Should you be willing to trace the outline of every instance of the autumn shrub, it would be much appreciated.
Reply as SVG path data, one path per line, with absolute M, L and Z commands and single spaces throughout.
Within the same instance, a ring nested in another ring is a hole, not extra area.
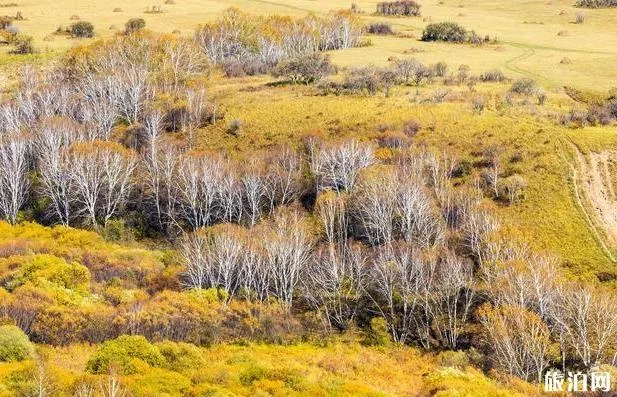
M 114 308 L 101 303 L 80 307 L 69 307 L 58 304 L 47 304 L 36 311 L 35 318 L 30 331 L 32 339 L 38 343 L 43 343 L 62 346 L 77 342 L 100 343 L 118 337 L 123 331 L 123 320 Z
M 150 343 L 142 336 L 134 336 L 124 335 L 112 340 L 108 341 L 100 345 L 87 362 L 87 370 L 92 373 L 97 374 L 102 374 L 107 373 L 113 368 L 117 368 L 127 375 L 135 373 L 137 370 L 139 361 L 143 362 L 153 367 L 160 367 L 165 365 L 165 359 L 158 348 Z
M 516 174 L 500 180 L 499 186 L 500 196 L 503 197 L 511 204 L 515 203 L 519 201 L 524 197 L 524 193 L 527 186 L 527 181 L 521 176 Z
M 431 71 L 433 75 L 439 77 L 445 77 L 448 69 L 448 66 L 446 62 L 440 61 L 430 67 Z
M 138 397 L 165 396 L 180 396 L 193 395 L 188 393 L 191 383 L 191 379 L 179 373 L 170 371 L 162 368 L 149 368 L 141 373 L 135 374 L 127 378 L 124 382 L 131 396 Z
M 418 121 L 414 120 L 411 120 L 404 123 L 403 128 L 403 132 L 409 137 L 414 137 L 421 129 L 421 125 Z
M 421 6 L 419 3 L 413 0 L 405 0 L 401 1 L 397 1 L 383 2 L 377 3 L 376 10 L 376 14 L 389 15 L 414 16 L 420 16 L 421 14 L 420 10 Z
M 366 93 L 370 95 L 375 95 L 381 86 L 381 82 L 379 78 L 377 69 L 372 66 L 365 67 L 353 68 L 346 73 L 344 77 L 343 88 L 354 93 Z
M 90 38 L 94 36 L 94 27 L 91 22 L 83 21 L 73 23 L 70 27 L 70 31 L 73 37 L 80 38 Z
M 90 273 L 86 267 L 78 263 L 67 263 L 64 259 L 48 254 L 40 254 L 36 255 L 16 257 L 0 260 L 0 272 L 3 267 L 16 269 L 11 276 L 5 276 L 5 282 L 10 291 L 28 282 L 44 288 L 60 288 L 77 292 L 87 292 L 90 279 Z
M 366 337 L 364 341 L 365 344 L 373 346 L 389 346 L 392 344 L 390 332 L 387 321 L 382 317 L 375 317 L 370 320 L 370 327 L 366 333 Z
M 528 95 L 532 95 L 537 87 L 537 83 L 532 79 L 524 77 L 515 81 L 511 86 L 510 91 L 517 94 Z
M 484 82 L 502 82 L 506 80 L 506 78 L 504 74 L 498 69 L 492 69 L 481 74 L 480 76 L 480 80 Z
M 13 325 L 2 325 L 0 328 L 0 361 L 5 362 L 22 361 L 31 358 L 34 352 L 34 348 L 27 336 L 21 329 Z
M 264 368 L 256 365 L 252 365 L 240 372 L 239 376 L 240 382 L 243 386 L 251 386 L 254 382 L 267 377 L 268 371 Z
M 224 72 L 227 77 L 237 77 L 252 76 L 269 73 L 273 67 L 259 60 L 248 59 L 246 60 L 227 60 L 221 63 Z
M 377 22 L 369 25 L 366 29 L 367 33 L 381 35 L 390 35 L 394 33 L 394 32 L 390 24 L 383 22 Z
M 136 32 L 144 28 L 145 28 L 146 24 L 145 20 L 142 18 L 133 18 L 128 20 L 125 24 L 125 34 L 131 34 Z
M 299 83 L 306 84 L 311 84 L 316 82 L 335 72 L 335 67 L 330 63 L 329 56 L 326 54 L 316 52 L 311 54 L 303 55 L 282 61 L 273 71 L 273 77 L 282 77 L 295 84 Z
M 407 147 L 411 144 L 411 140 L 405 133 L 401 132 L 386 132 L 379 137 L 379 141 L 381 146 L 393 149 L 401 149 Z
M 0 30 L 4 30 L 8 28 L 12 23 L 12 18 L 11 18 L 7 16 L 0 16 Z
M 220 327 L 221 323 L 221 316 L 219 312 L 221 306 L 217 290 L 204 290 L 202 291 L 193 291 L 179 292 L 165 291 L 147 302 L 135 318 L 135 326 L 141 335 L 145 335 L 148 339 L 156 341 L 168 340 L 189 342 L 198 345 L 207 345 L 216 341 L 222 334 Z
M 198 347 L 192 344 L 186 343 L 179 343 L 168 341 L 157 343 L 155 345 L 159 350 L 165 359 L 165 368 L 175 372 L 180 372 L 180 373 L 202 367 L 207 363 L 206 358 Z
M 12 53 L 23 55 L 30 54 L 34 54 L 35 50 L 33 43 L 33 38 L 30 36 L 22 34 L 17 34 L 11 37 L 10 42 L 14 46 Z

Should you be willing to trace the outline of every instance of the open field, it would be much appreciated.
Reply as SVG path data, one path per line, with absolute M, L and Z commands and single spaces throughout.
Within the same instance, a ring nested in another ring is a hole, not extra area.
M 400 57 L 412 48 L 421 51 L 412 55 L 426 62 L 444 61 L 452 65 L 467 64 L 476 72 L 497 67 L 514 76 L 525 76 L 533 78 L 550 88 L 558 88 L 565 85 L 603 92 L 615 84 L 614 66 L 617 61 L 617 39 L 613 29 L 617 21 L 617 10 L 583 10 L 587 17 L 584 24 L 574 24 L 575 16 L 580 10 L 574 7 L 570 0 L 528 2 L 519 0 L 505 3 L 497 1 L 448 1 L 429 0 L 422 3 L 423 17 L 387 18 L 372 15 L 375 3 L 367 1 L 356 2 L 366 13 L 366 21 L 388 20 L 398 32 L 419 37 L 424 26 L 429 22 L 454 21 L 483 35 L 497 38 L 498 44 L 475 48 L 442 44 L 425 44 L 413 38 L 372 37 L 373 46 L 338 52 L 333 56 L 337 63 L 344 66 L 362 63 L 386 64 L 388 57 Z M 252 0 L 254 1 L 179 0 L 172 4 L 162 4 L 162 14 L 145 14 L 151 2 L 142 0 L 126 3 L 99 2 L 23 0 L 15 7 L 0 8 L 0 13 L 12 14 L 21 10 L 26 20 L 16 23 L 24 32 L 35 37 L 35 46 L 43 53 L 62 51 L 83 41 L 52 35 L 58 26 L 67 26 L 74 22 L 71 17 L 75 15 L 94 24 L 97 37 L 108 37 L 123 29 L 128 18 L 140 17 L 145 19 L 148 28 L 160 32 L 178 31 L 187 36 L 192 35 L 198 25 L 212 20 L 228 7 L 237 7 L 247 12 L 265 15 L 274 13 L 303 16 L 308 13 L 325 14 L 330 11 L 349 7 L 348 1 L 298 0 L 283 2 Z M 571 62 L 567 64 L 560 63 L 563 58 L 569 58 Z M 118 7 L 123 12 L 113 12 Z

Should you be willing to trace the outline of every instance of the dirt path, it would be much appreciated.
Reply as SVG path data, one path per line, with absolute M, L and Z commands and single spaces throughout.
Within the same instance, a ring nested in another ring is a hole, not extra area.
M 615 261 L 606 246 L 617 247 L 617 196 L 614 189 L 613 177 L 611 174 L 610 165 L 617 161 L 617 151 L 610 150 L 599 153 L 590 153 L 587 157 L 574 145 L 572 144 L 576 159 L 576 168 L 574 172 L 575 188 L 578 200 L 582 197 L 585 203 L 581 203 L 582 208 L 590 208 L 592 227 L 599 227 L 603 232 L 604 238 L 599 236 L 603 246 L 611 258 Z

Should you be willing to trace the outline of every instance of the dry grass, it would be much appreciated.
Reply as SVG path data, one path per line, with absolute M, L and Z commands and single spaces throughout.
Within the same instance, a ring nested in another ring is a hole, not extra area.
M 334 60 L 342 65 L 369 63 L 382 64 L 391 56 L 403 56 L 412 47 L 425 50 L 415 56 L 427 62 L 445 61 L 451 64 L 466 63 L 479 72 L 484 69 L 499 68 L 511 74 L 522 75 L 534 78 L 549 86 L 558 87 L 566 84 L 588 89 L 607 90 L 614 83 L 614 66 L 617 61 L 617 37 L 612 33 L 617 21 L 617 10 L 588 10 L 588 22 L 578 25 L 571 23 L 576 12 L 570 0 L 560 0 L 549 5 L 519 0 L 512 2 L 486 0 L 465 4 L 465 12 L 461 13 L 458 1 L 427 0 L 422 2 L 424 18 L 385 18 L 401 36 L 372 38 L 373 46 L 335 53 Z M 79 15 L 80 19 L 94 23 L 99 38 L 115 34 L 106 28 L 112 25 L 121 26 L 131 17 L 144 17 L 149 29 L 168 33 L 176 30 L 190 36 L 198 25 L 213 19 L 227 7 L 234 6 L 251 13 L 304 15 L 309 12 L 323 14 L 335 9 L 349 8 L 349 1 L 337 0 L 325 3 L 307 0 L 292 0 L 287 2 L 234 0 L 230 1 L 210 0 L 184 0 L 175 4 L 166 4 L 162 14 L 143 14 L 152 2 L 141 0 L 128 3 L 54 1 L 46 0 L 32 0 L 13 9 L 22 11 L 26 19 L 17 23 L 21 30 L 35 37 L 35 44 L 41 52 L 65 50 L 76 44 L 77 40 L 67 38 L 43 41 L 59 25 L 69 25 L 71 15 Z M 411 34 L 418 37 L 429 19 L 433 21 L 450 20 L 458 22 L 467 28 L 498 38 L 499 44 L 479 48 L 445 44 L 423 43 L 407 36 Z M 385 17 L 373 17 L 374 2 L 364 0 L 356 3 L 367 12 L 364 16 L 368 22 L 381 20 Z M 555 36 L 558 31 L 569 31 L 568 36 Z M 565 57 L 571 58 L 571 64 L 559 63 Z M 113 12 L 121 6 L 123 12 Z

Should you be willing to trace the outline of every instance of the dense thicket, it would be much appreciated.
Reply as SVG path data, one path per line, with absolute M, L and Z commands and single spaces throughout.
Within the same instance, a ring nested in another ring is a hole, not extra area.
M 431 23 L 427 25 L 422 34 L 421 41 L 439 41 L 461 43 L 468 42 L 477 45 L 479 45 L 490 40 L 489 36 L 481 37 L 473 31 L 468 31 L 457 23 L 453 22 L 440 22 L 438 23 Z
M 213 23 L 201 26 L 196 33 L 196 40 L 203 52 L 212 63 L 243 70 L 248 75 L 252 70 L 267 71 L 282 60 L 308 54 L 315 52 L 351 48 L 360 45 L 362 26 L 358 17 L 349 11 L 343 11 L 329 14 L 324 17 L 310 16 L 300 19 L 276 16 L 266 18 L 245 14 L 236 9 L 228 9 L 220 19 Z
M 588 8 L 606 8 L 617 7 L 617 1 L 613 0 L 578 0 L 576 1 L 576 5 L 577 7 Z
M 383 2 L 377 3 L 376 10 L 376 14 L 389 15 L 416 16 L 421 16 L 421 10 L 420 12 L 421 5 L 413 0 L 408 0 L 406 1 L 401 1 Z

